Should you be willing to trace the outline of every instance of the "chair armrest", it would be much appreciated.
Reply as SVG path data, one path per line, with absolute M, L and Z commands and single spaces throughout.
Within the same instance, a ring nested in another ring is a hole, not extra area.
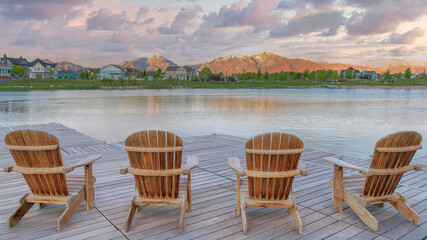
M 363 174 L 366 175 L 370 175 L 369 170 L 365 169 L 355 165 L 338 159 L 333 157 L 327 157 L 322 159 L 327 162 L 328 162 L 340 167 L 349 169 L 358 171 Z
M 13 171 L 13 167 L 15 166 L 7 166 L 9 167 L 4 167 L 3 170 L 3 172 L 12 172 Z
M 229 168 L 230 168 L 237 172 L 235 173 L 239 176 L 245 176 L 245 173 L 243 169 L 240 165 L 240 162 L 239 158 L 231 157 L 232 158 L 228 158 L 228 162 Z
M 422 166 L 413 164 L 412 165 L 415 171 L 419 171 L 422 170 Z
M 130 166 L 129 162 L 124 162 L 126 163 L 123 163 L 120 170 L 120 174 L 126 174 L 128 173 L 128 169 Z
M 103 157 L 100 155 L 92 155 L 88 157 L 85 157 L 87 158 L 81 160 L 76 163 L 65 167 L 69 173 L 70 172 L 74 170 L 74 169 L 80 167 L 92 164 L 99 159 Z
M 308 176 L 308 171 L 306 169 L 306 165 L 304 163 L 300 162 L 299 161 L 298 169 L 300 170 L 301 174 L 301 176 Z
M 199 157 L 195 156 L 188 156 L 187 159 L 186 165 L 185 165 L 181 168 L 184 170 L 184 174 L 190 174 L 192 169 L 198 166 L 199 161 Z

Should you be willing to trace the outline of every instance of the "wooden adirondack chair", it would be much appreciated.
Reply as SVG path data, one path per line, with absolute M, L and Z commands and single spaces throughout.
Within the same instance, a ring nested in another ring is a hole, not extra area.
M 421 170 L 421 166 L 410 165 L 410 162 L 417 150 L 422 148 L 421 144 L 422 138 L 420 134 L 416 132 L 398 132 L 389 135 L 379 140 L 376 144 L 369 169 L 365 169 L 338 159 L 330 157 L 323 159 L 326 161 L 334 164 L 334 178 L 329 182 L 333 188 L 333 198 L 334 208 L 341 212 L 343 211 L 343 201 L 345 201 L 369 228 L 378 231 L 378 222 L 366 208 L 366 204 L 377 204 L 384 207 L 384 203 L 388 202 L 402 214 L 408 221 L 413 222 L 418 225 L 420 224 L 420 217 L 414 210 L 407 205 L 406 200 L 403 196 L 395 191 L 398 184 L 404 173 L 414 170 Z M 364 176 L 357 176 L 343 177 L 343 168 L 360 171 Z
M 305 169 L 305 165 L 299 162 L 300 157 L 303 150 L 303 142 L 297 137 L 293 135 L 285 133 L 265 133 L 267 134 L 258 135 L 251 139 L 246 144 L 246 159 L 247 171 L 241 167 L 239 158 L 228 158 L 229 167 L 236 171 L 236 185 L 237 213 L 241 213 L 244 235 L 247 231 L 246 207 L 261 207 L 288 208 L 288 212 L 293 216 L 299 234 L 302 234 L 302 223 L 297 210 L 297 206 L 294 198 L 292 195 L 292 184 L 295 176 L 301 175 L 305 176 L 309 175 Z M 245 175 L 248 179 L 239 179 Z
M 57 229 L 61 230 L 69 221 L 78 208 L 84 198 L 86 199 L 86 210 L 89 210 L 94 204 L 94 187 L 95 180 L 92 174 L 92 164 L 102 156 L 92 156 L 82 160 L 73 165 L 67 166 L 63 165 L 58 139 L 54 136 L 42 131 L 30 130 L 17 130 L 7 134 L 5 138 L 5 149 L 9 149 L 17 165 L 17 166 L 3 168 L 5 172 L 17 172 L 22 174 L 26 181 L 31 191 L 23 196 L 19 202 L 19 206 L 8 219 L 8 227 L 10 228 L 16 225 L 35 203 L 41 208 L 48 204 L 66 204 L 66 209 L 57 222 Z M 79 167 L 84 167 L 85 175 L 65 175 Z
M 128 154 L 130 165 L 124 166 L 119 173 L 124 174 L 129 173 L 134 175 L 135 182 L 135 186 L 137 193 L 133 198 L 130 204 L 130 208 L 125 226 L 125 231 L 129 231 L 135 212 L 142 206 L 150 205 L 153 206 L 181 206 L 181 211 L 180 226 L 179 231 L 182 232 L 184 224 L 185 210 L 188 203 L 188 212 L 191 212 L 191 170 L 198 165 L 198 157 L 188 157 L 186 165 L 181 168 L 181 164 L 183 145 L 182 139 L 174 134 L 168 132 L 152 130 L 137 132 L 129 136 L 125 142 L 125 149 Z M 181 175 L 186 175 L 186 177 L 181 177 Z

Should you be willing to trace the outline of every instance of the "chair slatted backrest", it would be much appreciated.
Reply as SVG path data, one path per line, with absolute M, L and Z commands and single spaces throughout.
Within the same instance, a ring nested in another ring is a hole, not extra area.
M 370 166 L 370 169 L 390 169 L 402 167 L 409 165 L 415 153 L 421 146 L 422 137 L 419 133 L 410 131 L 399 132 L 386 136 L 378 141 L 375 147 Z M 377 197 L 389 195 L 393 193 L 403 175 L 404 174 L 393 174 L 395 175 L 367 176 L 362 194 L 362 196 L 371 197 Z
M 36 170 L 42 168 L 55 168 L 62 167 L 63 164 L 58 139 L 54 136 L 43 131 L 31 130 L 17 130 L 6 134 L 5 141 L 6 146 L 10 151 L 18 167 L 30 168 Z M 50 174 L 23 174 L 24 177 L 30 189 L 34 195 L 43 196 L 49 196 L 58 197 L 69 196 L 65 173 L 52 173 Z
M 299 138 L 293 135 L 285 133 L 265 133 L 267 134 L 258 135 L 251 139 L 246 144 L 246 156 L 247 170 L 253 171 L 272 172 L 280 172 L 293 170 L 297 169 L 304 143 Z M 292 189 L 293 177 L 274 178 L 254 177 L 248 176 L 249 197 L 250 199 L 261 200 L 287 200 Z M 295 150 L 291 151 L 273 151 L 275 150 Z M 266 150 L 264 151 L 256 151 L 258 150 Z
M 161 131 L 151 130 L 149 131 L 142 131 L 132 134 L 126 139 L 125 144 L 129 159 L 131 168 L 150 170 L 164 170 L 181 169 L 182 149 L 183 143 L 181 138 L 172 133 Z M 177 174 L 172 176 L 161 176 L 158 171 L 156 176 L 150 176 L 134 175 L 135 181 L 135 185 L 141 197 L 155 199 L 173 199 L 178 197 L 180 177 L 178 170 Z

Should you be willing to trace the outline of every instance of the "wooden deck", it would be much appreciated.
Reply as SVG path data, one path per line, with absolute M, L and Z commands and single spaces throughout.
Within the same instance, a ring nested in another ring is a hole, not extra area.
M 303 235 L 298 234 L 291 216 L 284 209 L 248 208 L 248 235 L 242 235 L 241 217 L 236 213 L 235 202 L 235 181 L 234 172 L 228 168 L 226 158 L 234 156 L 244 159 L 244 139 L 232 136 L 216 135 L 184 138 L 184 156 L 195 155 L 200 157 L 200 166 L 193 171 L 192 182 L 193 201 L 192 212 L 186 215 L 184 231 L 178 234 L 180 209 L 171 207 L 145 207 L 135 215 L 130 232 L 124 233 L 124 224 L 134 187 L 133 176 L 118 174 L 122 163 L 128 160 L 122 144 L 108 144 L 85 135 L 59 124 L 0 128 L 0 167 L 14 165 L 9 152 L 3 148 L 5 135 L 12 130 L 28 128 L 48 131 L 59 138 L 65 162 L 73 162 L 84 156 L 92 154 L 100 154 L 104 157 L 94 164 L 94 174 L 97 180 L 95 187 L 95 208 L 87 212 L 83 203 L 67 226 L 60 233 L 56 229 L 56 221 L 66 206 L 49 205 L 39 210 L 34 206 L 15 228 L 8 229 L 6 222 L 8 217 L 17 206 L 19 198 L 29 190 L 20 174 L 0 172 L 0 239 L 138 239 L 264 239 L 423 239 L 427 234 L 427 177 L 425 170 L 405 174 L 397 190 L 407 198 L 409 203 L 421 216 L 421 226 L 407 222 L 389 203 L 383 208 L 373 205 L 368 208 L 379 221 L 379 232 L 374 232 L 368 229 L 344 202 L 344 213 L 336 212 L 332 206 L 332 188 L 327 184 L 333 173 L 333 166 L 322 161 L 323 157 L 337 155 L 330 153 L 307 149 L 303 153 L 302 158 L 309 172 L 309 177 L 297 177 L 294 182 L 294 193 L 303 223 Z M 340 156 L 345 160 L 364 166 L 368 165 L 368 160 Z M 427 169 L 427 155 L 413 160 Z

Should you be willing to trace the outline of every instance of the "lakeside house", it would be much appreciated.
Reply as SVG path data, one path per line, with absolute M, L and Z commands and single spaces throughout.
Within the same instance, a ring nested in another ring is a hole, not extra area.
M 114 79 L 112 80 L 125 79 L 126 77 L 126 69 L 120 66 L 114 64 L 110 64 L 105 66 L 104 66 L 100 69 L 100 73 L 98 77 L 100 79 Z
M 138 78 L 138 75 L 139 71 L 137 69 L 133 68 L 125 68 L 126 70 L 126 78 L 129 80 L 134 80 Z
M 58 76 L 58 68 L 56 63 L 48 63 L 38 58 L 30 63 L 29 64 L 29 78 L 52 78 L 56 79 Z
M 352 67 L 350 67 L 346 69 L 340 71 L 339 74 L 345 76 L 345 72 L 349 71 L 354 75 L 355 73 L 356 79 L 357 79 L 361 77 L 361 72 L 358 70 Z
M 11 62 L 13 69 L 13 66 L 17 66 L 22 67 L 26 70 L 25 71 L 24 77 L 28 77 L 28 67 L 29 63 L 26 59 L 21 56 L 19 58 L 7 57 L 7 60 Z M 0 61 L 3 61 L 3 58 L 0 58 Z
M 58 72 L 58 76 L 59 78 L 70 79 L 76 79 L 78 77 L 78 73 L 77 75 L 74 71 L 68 70 L 59 70 Z
M 0 67 L 0 79 L 11 79 L 12 65 L 12 63 L 7 57 L 5 53 L 2 59 L 1 58 Z
M 178 67 L 167 67 L 165 71 L 164 79 L 173 78 L 171 79 L 186 80 L 192 80 L 197 78 L 197 71 L 192 68 L 188 66 L 182 66 Z
M 376 71 L 362 71 L 360 75 L 361 78 L 370 79 L 372 80 L 377 79 L 377 75 Z

